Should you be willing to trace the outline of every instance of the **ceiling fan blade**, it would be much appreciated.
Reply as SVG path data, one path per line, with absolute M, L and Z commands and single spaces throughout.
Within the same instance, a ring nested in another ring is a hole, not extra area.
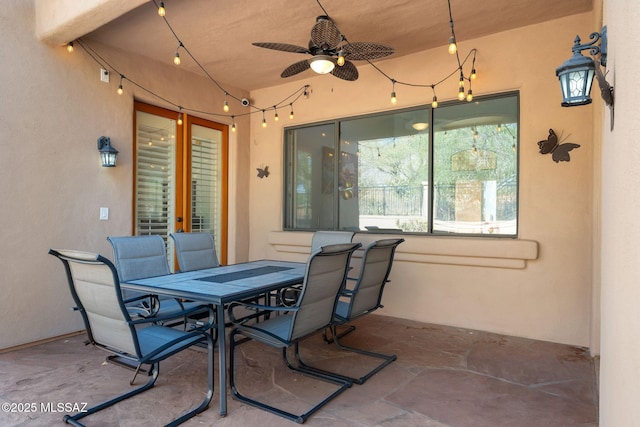
M 376 43 L 364 42 L 354 42 L 346 45 L 341 48 L 345 57 L 351 60 L 367 60 L 376 59 L 388 56 L 394 53 L 394 49 L 390 47 Z
M 330 50 L 336 48 L 342 39 L 340 32 L 332 20 L 327 16 L 319 16 L 316 23 L 311 31 L 311 40 L 314 45 L 324 50 Z
M 345 64 L 342 66 L 336 66 L 331 72 L 332 75 L 341 79 L 349 81 L 354 81 L 358 79 L 359 75 L 358 71 L 354 64 L 349 61 L 345 61 Z
M 281 77 L 284 78 L 292 76 L 302 72 L 310 68 L 309 61 L 307 60 L 303 60 L 293 64 L 288 67 L 281 73 Z
M 284 43 L 266 42 L 255 42 L 251 44 L 258 47 L 287 52 L 298 53 L 310 53 L 308 49 L 300 46 L 289 44 Z

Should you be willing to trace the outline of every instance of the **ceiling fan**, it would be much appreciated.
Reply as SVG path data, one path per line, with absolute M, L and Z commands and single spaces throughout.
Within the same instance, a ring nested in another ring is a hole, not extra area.
M 281 74 L 282 78 L 290 77 L 311 68 L 319 74 L 325 74 L 329 73 L 341 79 L 349 81 L 356 81 L 359 75 L 357 69 L 351 61 L 358 60 L 372 60 L 388 56 L 394 53 L 394 49 L 384 45 L 368 42 L 357 42 L 349 43 L 339 31 L 333 20 L 325 15 L 316 17 L 316 22 L 312 29 L 308 48 L 290 44 L 270 42 L 253 42 L 254 46 L 280 51 L 307 54 L 312 54 L 312 58 L 303 60 L 295 63 L 286 68 Z

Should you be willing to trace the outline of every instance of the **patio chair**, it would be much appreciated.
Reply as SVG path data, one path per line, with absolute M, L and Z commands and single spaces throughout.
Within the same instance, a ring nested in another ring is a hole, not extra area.
M 340 231 L 320 230 L 313 233 L 311 244 L 311 253 L 315 252 L 323 246 L 335 244 L 348 243 L 352 242 L 355 233 L 352 231 Z
M 204 330 L 185 331 L 155 324 L 158 318 L 132 320 L 123 300 L 116 268 L 109 260 L 97 254 L 77 251 L 51 249 L 48 253 L 61 260 L 64 265 L 71 294 L 78 309 L 81 313 L 90 344 L 122 358 L 130 360 L 137 368 L 130 385 L 134 383 L 137 374 L 143 364 L 151 365 L 150 378 L 145 384 L 92 407 L 73 416 L 65 414 L 64 419 L 66 423 L 81 426 L 79 420 L 85 417 L 145 391 L 154 386 L 159 374 L 159 363 L 171 356 L 203 341 L 207 343 L 208 386 L 204 399 L 201 403 L 168 424 L 172 426 L 178 425 L 206 409 L 213 397 L 213 356 L 214 348 L 211 336 Z M 210 312 L 210 322 L 213 318 L 213 312 L 206 307 L 195 307 L 191 311 L 207 308 Z
M 122 282 L 171 274 L 168 262 L 165 243 L 160 235 L 149 235 L 146 236 L 107 237 L 113 248 L 114 261 L 120 281 Z M 185 303 L 176 299 L 161 296 L 156 300 L 160 302 L 159 306 L 149 307 L 145 304 L 141 306 L 140 304 L 133 305 L 129 302 L 145 298 L 142 293 L 124 289 L 123 296 L 130 312 L 137 311 L 142 317 L 159 316 L 169 318 L 173 314 L 176 319 L 178 313 L 199 304 Z M 186 324 L 186 317 L 181 320 Z
M 202 269 L 220 267 L 217 255 L 214 238 L 211 233 L 203 232 L 189 232 L 187 233 L 170 233 L 170 236 L 173 240 L 175 244 L 176 254 L 180 271 L 184 272 Z
M 313 233 L 311 244 L 311 253 L 315 252 L 324 246 L 328 245 L 348 243 L 352 242 L 355 232 L 351 231 L 342 231 L 320 230 Z M 278 296 L 284 305 L 294 306 L 300 294 L 300 285 L 295 285 L 281 290 Z
M 351 382 L 336 378 L 332 373 L 319 370 L 312 371 L 305 369 L 306 364 L 302 361 L 299 351 L 299 343 L 306 338 L 321 331 L 331 323 L 338 293 L 344 284 L 350 259 L 353 253 L 361 243 L 324 246 L 309 256 L 300 297 L 295 307 L 277 306 L 263 306 L 247 303 L 235 303 L 229 307 L 229 315 L 236 325 L 229 335 L 230 351 L 229 380 L 233 396 L 243 402 L 299 423 L 303 423 L 307 418 L 352 385 Z M 249 397 L 240 392 L 235 380 L 235 368 L 236 346 L 250 340 L 254 340 L 281 350 L 285 362 L 288 368 L 314 378 L 336 384 L 338 388 L 303 414 L 295 414 Z M 259 323 L 250 324 L 245 321 L 236 321 L 233 316 L 233 305 L 241 305 L 266 312 L 279 314 Z M 287 350 L 292 347 L 295 358 L 293 362 Z
M 345 335 L 355 330 L 355 326 L 347 324 L 353 320 L 369 314 L 382 307 L 381 301 L 385 285 L 388 280 L 397 246 L 405 240 L 401 239 L 385 239 L 374 242 L 365 248 L 359 275 L 356 279 L 347 278 L 356 282 L 352 287 L 346 287 L 341 291 L 334 315 L 333 321 L 329 328 L 332 337 L 329 338 L 325 330 L 323 337 L 328 344 L 332 341 L 341 349 L 377 358 L 383 359 L 383 362 L 359 378 L 343 376 L 340 377 L 358 384 L 362 384 L 397 358 L 396 355 L 388 355 L 346 346 L 338 340 Z M 338 326 L 347 326 L 346 330 L 341 333 L 337 333 Z

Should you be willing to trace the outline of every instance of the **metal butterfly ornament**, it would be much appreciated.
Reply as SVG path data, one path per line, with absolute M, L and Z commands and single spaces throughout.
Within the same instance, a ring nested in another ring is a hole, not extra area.
M 263 167 L 265 168 L 256 168 L 258 172 L 257 175 L 260 179 L 268 177 L 270 173 L 268 169 L 268 165 L 266 166 Z
M 569 152 L 574 149 L 580 147 L 580 144 L 569 143 L 559 144 L 557 136 L 553 129 L 549 129 L 549 135 L 547 139 L 539 141 L 538 144 L 540 154 L 545 154 L 552 153 L 552 159 L 557 163 L 561 161 L 570 161 L 570 157 Z

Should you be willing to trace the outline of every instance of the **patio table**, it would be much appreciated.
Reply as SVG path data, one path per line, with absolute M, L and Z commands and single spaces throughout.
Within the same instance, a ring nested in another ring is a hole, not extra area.
M 229 303 L 257 296 L 302 282 L 304 278 L 306 263 L 271 260 L 260 260 L 206 269 L 140 279 L 121 283 L 121 288 L 139 291 L 146 293 L 186 299 L 210 304 L 216 307 L 219 359 L 220 416 L 225 416 L 227 412 L 226 389 L 226 350 L 224 308 Z

